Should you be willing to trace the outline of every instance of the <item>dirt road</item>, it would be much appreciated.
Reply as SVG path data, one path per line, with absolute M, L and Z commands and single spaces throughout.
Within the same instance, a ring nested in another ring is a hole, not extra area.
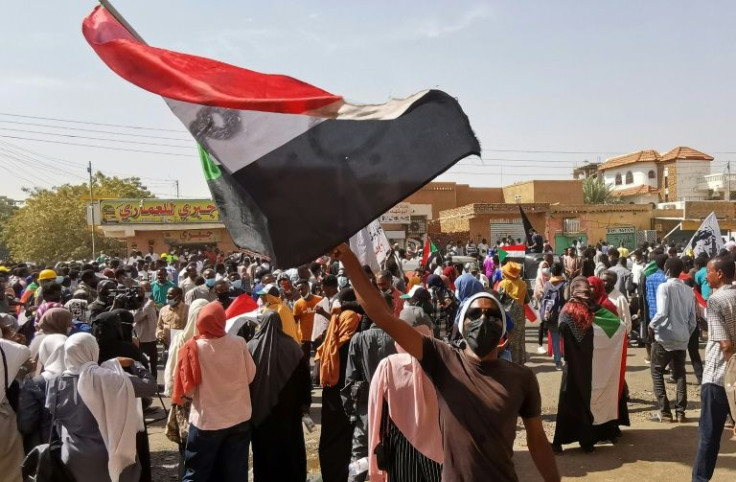
M 595 481 L 641 480 L 652 481 L 675 481 L 690 480 L 691 469 L 697 447 L 698 433 L 697 423 L 700 409 L 699 387 L 694 385 L 695 379 L 688 361 L 688 424 L 663 424 L 646 421 L 655 407 L 649 366 L 644 363 L 644 349 L 630 348 L 628 353 L 627 379 L 631 400 L 629 405 L 632 427 L 622 427 L 623 435 L 617 444 L 597 445 L 594 453 L 584 453 L 576 446 L 566 446 L 564 454 L 556 458 L 564 480 L 581 479 Z M 551 441 L 553 432 L 561 372 L 556 372 L 550 358 L 536 354 L 536 326 L 527 325 L 527 348 L 530 358 L 528 365 L 535 371 L 539 380 L 543 403 L 543 418 L 546 431 Z M 163 434 L 163 421 L 149 426 L 154 481 L 175 480 L 178 457 L 175 445 L 167 440 Z M 730 433 L 724 432 L 719 459 L 713 481 L 736 481 L 736 441 L 730 440 Z M 535 468 L 527 450 L 523 425 L 519 422 L 515 447 L 515 462 L 520 481 L 542 480 Z M 310 480 L 319 480 L 319 464 L 317 454 L 319 426 L 311 435 L 305 432 Z M 312 414 L 314 421 L 319 422 L 320 392 L 314 391 Z M 674 385 L 668 385 L 669 397 L 674 400 Z

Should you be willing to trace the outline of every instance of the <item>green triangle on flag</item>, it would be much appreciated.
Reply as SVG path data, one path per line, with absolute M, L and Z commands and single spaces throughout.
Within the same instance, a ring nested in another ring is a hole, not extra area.
M 497 253 L 499 258 L 499 260 L 502 264 L 508 256 L 508 252 L 502 249 L 499 249 Z
M 434 243 L 430 241 L 430 252 L 433 253 L 437 252 L 438 250 Z
M 606 309 L 601 307 L 595 313 L 594 323 L 600 327 L 610 339 L 621 327 L 621 323 L 617 315 Z

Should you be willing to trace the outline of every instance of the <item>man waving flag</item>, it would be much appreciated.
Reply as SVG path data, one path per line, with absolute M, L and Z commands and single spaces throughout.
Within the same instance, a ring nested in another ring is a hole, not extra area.
M 83 21 L 83 35 L 102 60 L 123 79 L 161 96 L 202 147 L 202 159 L 212 194 L 236 245 L 265 254 L 280 266 L 296 266 L 316 257 L 353 234 L 464 157 L 481 152 L 467 118 L 455 99 L 439 90 L 424 91 L 401 100 L 395 99 L 380 105 L 355 105 L 323 90 L 290 77 L 258 73 L 213 60 L 148 46 L 123 26 L 111 12 L 99 6 Z M 292 229 L 304 225 L 308 229 Z

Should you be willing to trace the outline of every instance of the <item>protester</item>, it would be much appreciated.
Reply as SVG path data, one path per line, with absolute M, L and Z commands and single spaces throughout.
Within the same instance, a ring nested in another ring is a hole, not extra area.
M 352 289 L 348 288 L 340 291 L 339 298 L 341 313 L 332 315 L 322 345 L 318 348 L 317 357 L 319 361 L 320 381 L 323 387 L 322 395 L 321 428 L 319 447 L 319 457 L 322 477 L 325 482 L 346 481 L 351 455 L 352 426 L 344 410 L 339 390 L 345 385 L 345 377 L 350 341 L 357 331 L 361 318 L 362 310 L 356 301 L 356 295 Z M 361 266 L 358 270 L 363 273 Z
M 2 330 L 2 338 L 0 338 L 0 355 L 2 359 L 0 366 L 2 379 L 8 381 L 0 385 L 0 440 L 0 473 L 5 481 L 12 482 L 21 482 L 22 478 L 20 468 L 24 453 L 23 441 L 17 425 L 16 413 L 8 397 L 8 388 L 20 373 L 22 367 L 30 357 L 30 351 L 27 347 L 10 340 L 15 336 L 17 326 L 11 326 L 3 321 L 1 326 Z
M 381 360 L 390 355 L 396 353 L 394 341 L 385 331 L 371 321 L 368 317 L 363 317 L 363 323 L 371 325 L 352 337 L 349 347 L 345 375 L 345 383 L 341 390 L 341 396 L 345 412 L 354 426 L 351 448 L 351 462 L 354 463 L 368 456 L 368 397 L 371 380 L 376 369 Z M 348 480 L 352 482 L 361 482 L 365 480 L 365 473 L 350 475 Z M 416 311 L 427 317 L 422 308 L 413 306 L 406 306 L 402 311 Z M 392 300 L 391 295 L 384 295 L 389 306 Z
M 153 374 L 157 374 L 158 362 L 158 353 L 156 331 L 158 316 L 155 302 L 151 296 L 151 285 L 147 282 L 140 283 L 139 294 L 143 300 L 143 305 L 138 309 L 133 311 L 134 321 L 134 332 L 140 349 L 148 358 L 150 366 L 150 370 Z
M 581 274 L 582 264 L 580 259 L 577 255 L 576 251 L 574 247 L 567 248 L 567 255 L 563 257 L 563 264 L 566 275 L 569 281 L 573 279 Z
M 282 331 L 293 338 L 296 342 L 301 344 L 302 338 L 301 331 L 294 318 L 292 311 L 283 301 L 280 297 L 280 292 L 278 287 L 272 284 L 268 284 L 257 292 L 261 299 L 263 310 L 272 310 L 277 312 L 282 322 Z
M 620 434 L 619 425 L 629 425 L 628 412 L 623 395 L 621 377 L 625 368 L 625 358 L 623 354 L 625 335 L 625 327 L 618 318 L 609 311 L 597 304 L 588 279 L 581 276 L 572 280 L 570 286 L 570 298 L 562 308 L 559 318 L 559 332 L 563 341 L 565 361 L 561 383 L 553 445 L 553 451 L 562 453 L 562 445 L 578 442 L 584 452 L 593 452 L 595 444 L 601 441 L 616 441 Z
M 301 279 L 297 282 L 296 287 L 301 297 L 294 304 L 293 314 L 295 321 L 298 325 L 301 332 L 301 346 L 305 360 L 308 365 L 312 347 L 312 336 L 314 325 L 315 309 L 322 299 L 322 297 L 312 294 L 310 290 L 309 281 L 306 279 Z
M 626 296 L 616 288 L 618 277 L 615 271 L 609 270 L 605 270 L 601 273 L 600 278 L 604 284 L 606 294 L 608 298 L 614 306 L 619 317 L 626 326 L 627 333 L 630 333 L 632 329 L 632 321 L 629 302 Z
M 116 309 L 111 311 L 102 313 L 94 322 L 92 326 L 92 333 L 95 337 L 97 341 L 99 350 L 99 363 L 118 357 L 123 357 L 130 358 L 147 368 L 149 364 L 147 360 L 145 360 L 141 351 L 132 341 L 133 315 L 130 311 L 122 309 Z
M 368 447 L 370 481 L 398 480 L 401 473 L 406 476 L 400 480 L 432 482 L 440 482 L 444 457 L 439 420 L 439 412 L 436 393 L 431 381 L 423 371 L 417 360 L 396 344 L 397 353 L 384 358 L 377 367 L 370 385 L 368 413 L 369 438 Z M 415 329 L 424 336 L 432 336 L 432 330 L 426 325 L 416 325 Z M 389 457 L 389 461 L 378 461 L 377 452 Z M 379 445 L 386 450 L 376 450 Z
M 48 381 L 62 374 L 64 367 L 64 346 L 67 336 L 63 334 L 46 334 L 39 346 L 37 369 L 38 375 L 25 380 L 21 386 L 19 399 L 18 418 L 18 426 L 23 436 L 23 443 L 26 454 L 34 447 L 40 444 L 48 442 L 51 431 L 51 415 L 46 406 L 46 389 Z
M 94 336 L 86 333 L 79 333 L 69 337 L 65 343 L 64 371 L 62 375 L 49 381 L 47 393 L 47 406 L 61 430 L 62 460 L 77 481 L 139 481 L 141 468 L 136 459 L 136 432 L 142 428 L 143 422 L 136 409 L 136 397 L 151 396 L 155 393 L 156 384 L 150 373 L 141 365 L 128 358 L 112 359 L 98 366 L 99 348 Z M 125 373 L 122 368 L 127 368 L 132 374 Z
M 562 359 L 561 346 L 562 344 L 559 331 L 559 319 L 562 308 L 566 302 L 564 270 L 562 264 L 558 262 L 551 265 L 551 277 L 545 286 L 540 304 L 540 313 L 541 323 L 548 331 L 548 337 L 556 370 L 562 370 Z M 543 338 L 540 332 L 539 339 L 539 348 L 545 353 L 548 351 L 542 346 Z
M 300 345 L 282 331 L 279 313 L 270 310 L 264 314 L 260 329 L 247 345 L 255 362 L 256 374 L 250 386 L 253 410 L 252 415 L 253 431 L 252 435 L 253 469 L 254 481 L 289 480 L 306 480 L 307 472 L 306 452 L 301 418 L 308 413 L 311 402 L 309 365 L 303 354 Z
M 476 294 L 484 291 L 482 284 L 474 277 L 467 273 L 457 277 L 456 290 L 456 296 L 459 307 L 463 306 L 467 299 Z M 452 333 L 448 335 L 451 341 L 461 338 L 462 334 L 458 331 L 460 318 L 460 310 L 457 309 L 452 329 Z
M 251 418 L 252 408 L 249 387 L 255 376 L 255 365 L 243 338 L 228 336 L 225 331 L 226 314 L 221 304 L 214 302 L 202 307 L 195 326 L 200 334 L 191 339 L 180 348 L 172 398 L 172 402 L 181 405 L 183 397 L 192 398 L 192 403 L 189 418 L 190 423 L 185 452 L 185 473 L 182 481 L 189 482 L 204 480 L 246 480 L 248 472 L 248 452 L 251 436 Z
M 40 345 L 46 335 L 55 334 L 68 335 L 73 325 L 71 312 L 61 307 L 49 309 L 43 313 L 38 324 L 38 329 L 30 344 L 31 355 L 34 359 L 38 354 Z
M 488 293 L 479 293 L 470 298 L 461 311 L 459 331 L 467 343 L 464 349 L 456 348 L 420 334 L 410 326 L 391 314 L 378 292 L 371 284 L 350 248 L 343 244 L 338 247 L 335 254 L 342 262 L 371 319 L 384 329 L 404 349 L 418 360 L 424 370 L 433 381 L 438 397 L 445 455 L 442 480 L 517 480 L 512 460 L 517 417 L 521 415 L 526 429 L 528 447 L 540 473 L 545 480 L 552 481 L 560 480 L 555 460 L 542 426 L 541 417 L 541 401 L 536 377 L 530 369 L 498 359 L 498 345 L 505 333 L 505 317 L 499 302 Z M 503 397 L 499 397 L 498 385 L 506 389 Z
M 708 299 L 707 321 L 708 325 L 708 340 L 705 352 L 705 366 L 701 388 L 701 412 L 699 422 L 699 441 L 697 453 L 692 472 L 693 480 L 698 482 L 710 480 L 713 475 L 720 447 L 720 440 L 729 411 L 729 405 L 724 387 L 724 376 L 726 372 L 726 365 L 733 356 L 736 345 L 736 286 L 733 285 L 735 268 L 733 259 L 730 255 L 716 257 L 707 264 L 707 278 L 709 285 L 714 291 Z
M 696 326 L 694 297 L 691 289 L 682 283 L 679 277 L 683 267 L 682 261 L 677 258 L 667 258 L 664 267 L 667 277 L 667 281 L 658 285 L 656 293 L 656 311 L 649 325 L 650 338 L 653 339 L 651 355 L 651 370 L 654 394 L 657 399 L 659 411 L 651 416 L 654 421 L 673 421 L 672 413 L 665 387 L 664 377 L 666 366 L 672 363 L 672 375 L 677 384 L 677 396 L 675 404 L 676 415 L 675 422 L 686 422 L 685 411 L 687 407 L 687 394 L 685 364 L 685 352 L 692 333 Z
M 427 277 L 426 286 L 431 296 L 431 300 L 433 307 L 433 312 L 430 316 L 437 330 L 440 330 L 443 325 L 445 328 L 445 336 L 448 337 L 452 330 L 458 307 L 458 303 L 453 293 L 447 289 L 440 276 L 432 274 Z
M 168 279 L 168 273 L 165 268 L 157 270 L 156 280 L 151 283 L 151 299 L 155 302 L 156 308 L 160 310 L 166 303 L 166 297 L 169 289 L 177 287 L 172 281 Z
M 180 330 L 185 327 L 188 315 L 189 307 L 183 301 L 183 292 L 181 288 L 170 288 L 166 296 L 166 305 L 160 310 L 156 330 L 156 337 L 164 346 L 167 351 L 171 342 L 171 329 Z
M 521 278 L 521 266 L 515 262 L 507 262 L 502 268 L 503 279 L 498 286 L 498 290 L 502 297 L 501 301 L 509 315 L 514 325 L 513 329 L 507 334 L 513 363 L 522 364 L 526 363 L 525 336 L 525 318 L 524 307 L 529 300 L 526 283 Z M 514 306 L 510 306 L 510 304 L 503 299 L 504 295 L 508 296 L 513 302 Z

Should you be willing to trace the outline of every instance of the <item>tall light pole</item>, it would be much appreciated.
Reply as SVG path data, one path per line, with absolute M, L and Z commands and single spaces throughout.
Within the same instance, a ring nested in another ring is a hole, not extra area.
M 95 220 L 94 205 L 93 188 L 93 184 L 92 165 L 90 160 L 87 168 L 89 175 L 89 187 L 90 209 L 91 230 L 92 234 L 91 241 L 92 239 L 92 260 L 94 261 L 96 257 L 95 242 Z

